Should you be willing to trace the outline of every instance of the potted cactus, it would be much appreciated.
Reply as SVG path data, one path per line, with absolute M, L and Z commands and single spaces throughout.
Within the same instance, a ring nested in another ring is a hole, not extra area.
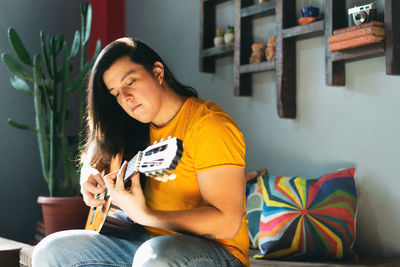
M 70 227 L 66 226 L 59 226 L 53 227 L 49 226 L 49 219 L 45 217 L 49 213 L 43 204 L 66 201 L 69 205 L 75 203 L 79 204 L 78 208 L 63 206 L 60 210 L 66 215 L 64 221 L 70 217 L 73 210 L 80 211 L 81 217 L 89 212 L 80 196 L 79 172 L 76 160 L 79 146 L 82 142 L 84 137 L 83 127 L 84 123 L 85 99 L 85 84 L 86 78 L 100 50 L 100 41 L 98 41 L 95 54 L 91 61 L 87 59 L 87 47 L 90 34 L 92 15 L 91 4 L 81 4 L 81 31 L 76 31 L 70 49 L 62 34 L 45 38 L 43 31 L 40 31 L 41 53 L 36 53 L 32 58 L 29 54 L 16 31 L 11 26 L 8 30 L 8 39 L 19 61 L 9 54 L 3 53 L 2 58 L 3 62 L 12 73 L 10 80 L 13 87 L 24 94 L 33 96 L 35 115 L 35 126 L 24 125 L 9 119 L 8 123 L 15 128 L 33 131 L 37 136 L 43 177 L 48 185 L 49 197 L 39 196 L 38 201 L 42 206 L 46 234 Z M 67 106 L 67 99 L 70 94 L 76 91 L 80 91 L 79 120 L 78 130 L 74 136 L 66 136 L 66 122 L 72 117 L 72 113 Z M 72 69 L 71 60 L 80 53 L 80 63 L 79 70 L 76 76 L 72 77 Z M 63 170 L 62 177 L 56 177 L 56 170 L 60 166 Z M 74 224 L 84 223 L 84 217 Z

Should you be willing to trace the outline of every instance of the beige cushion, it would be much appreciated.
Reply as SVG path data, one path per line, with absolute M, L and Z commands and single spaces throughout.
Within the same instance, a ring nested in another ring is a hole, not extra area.
M 32 252 L 34 248 L 34 246 L 30 246 L 28 247 L 23 247 L 20 251 L 20 267 L 31 267 L 32 265 Z

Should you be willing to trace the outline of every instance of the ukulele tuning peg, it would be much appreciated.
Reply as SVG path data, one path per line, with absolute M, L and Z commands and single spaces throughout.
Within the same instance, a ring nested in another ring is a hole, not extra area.
M 160 142 L 163 142 L 164 140 L 165 139 L 161 138 Z
M 168 178 L 168 174 L 164 174 L 164 175 L 160 177 L 162 182 L 167 182 L 169 177 Z
M 170 180 L 174 180 L 176 178 L 176 174 L 174 173 L 168 176 L 169 181 Z
M 171 136 L 168 136 L 167 138 L 168 140 L 171 139 Z
M 153 144 L 156 144 L 158 142 L 156 141 L 155 140 Z

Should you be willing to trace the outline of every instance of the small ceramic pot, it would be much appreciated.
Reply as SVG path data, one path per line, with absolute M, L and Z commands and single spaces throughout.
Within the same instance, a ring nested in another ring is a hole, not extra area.
M 223 45 L 224 45 L 224 38 L 221 36 L 217 36 L 215 37 L 214 38 L 214 45 L 215 47 L 219 47 Z
M 309 7 L 304 7 L 301 9 L 301 13 L 302 17 L 318 17 L 319 15 L 319 8 L 311 6 L 307 6 Z
M 234 42 L 234 34 L 232 33 L 225 33 L 224 38 L 225 44 L 229 44 Z

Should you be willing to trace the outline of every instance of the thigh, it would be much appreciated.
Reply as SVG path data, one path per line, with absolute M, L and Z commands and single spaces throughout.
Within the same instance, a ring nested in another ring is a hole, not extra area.
M 191 235 L 182 235 L 166 235 L 155 237 L 143 243 L 138 249 L 135 255 L 133 263 L 134 267 L 150 266 L 154 267 L 161 266 L 188 266 L 192 267 L 197 266 L 201 267 L 208 266 L 230 266 L 235 267 L 244 266 L 242 263 L 220 244 L 209 239 Z
M 55 267 L 58 266 L 131 266 L 134 254 L 138 248 L 148 237 L 140 233 L 135 237 L 130 240 L 121 239 L 116 237 L 100 234 L 94 231 L 80 230 L 70 230 L 55 233 L 44 238 L 34 249 L 32 261 L 34 266 L 42 267 L 49 266 Z

